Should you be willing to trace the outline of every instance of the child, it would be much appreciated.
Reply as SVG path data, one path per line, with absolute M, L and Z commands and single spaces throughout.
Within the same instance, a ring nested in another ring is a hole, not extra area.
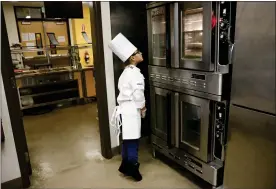
M 122 158 L 122 162 L 119 171 L 125 175 L 133 177 L 136 181 L 141 181 L 142 177 L 139 171 L 138 155 L 138 151 L 139 139 L 141 136 L 141 116 L 144 117 L 146 109 L 145 107 L 144 86 L 144 78 L 140 71 L 141 70 L 135 66 L 143 61 L 142 53 L 134 46 L 120 33 L 113 39 L 109 46 L 112 50 L 125 64 L 125 68 L 119 79 L 118 88 L 120 92 L 117 101 L 119 105 L 116 110 L 119 111 L 120 116 L 122 123 L 122 135 L 123 139 Z

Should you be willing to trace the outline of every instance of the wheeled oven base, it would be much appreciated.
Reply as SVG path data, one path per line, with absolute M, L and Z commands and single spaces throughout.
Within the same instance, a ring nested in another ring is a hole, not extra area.
M 223 182 L 223 176 L 224 168 L 223 163 L 222 163 L 218 161 L 214 161 L 207 163 L 206 163 L 179 149 L 175 148 L 168 148 L 166 141 L 163 140 L 159 138 L 154 135 L 151 135 L 151 140 L 153 156 L 155 157 L 155 151 L 157 151 L 169 158 L 180 165 L 181 166 L 185 168 L 209 183 L 216 188 L 219 186 L 220 189 Z

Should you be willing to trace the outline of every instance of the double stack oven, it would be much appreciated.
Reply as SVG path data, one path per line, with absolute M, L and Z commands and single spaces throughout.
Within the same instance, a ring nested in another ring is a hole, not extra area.
M 231 62 L 234 45 L 234 37 L 236 4 L 233 2 L 174 2 L 170 3 L 151 3 L 147 5 L 148 23 L 149 69 L 151 105 L 152 144 L 154 156 L 156 151 L 164 154 L 214 186 L 218 186 L 222 184 L 223 178 L 224 156 L 226 142 L 231 73 Z

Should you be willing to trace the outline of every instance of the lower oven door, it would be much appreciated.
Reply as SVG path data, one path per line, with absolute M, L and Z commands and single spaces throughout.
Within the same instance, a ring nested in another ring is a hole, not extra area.
M 170 137 L 170 133 L 169 133 L 168 129 L 170 129 L 170 120 L 171 110 L 170 112 L 171 106 L 171 91 L 166 90 L 161 88 L 151 86 L 150 90 L 151 102 L 151 120 L 152 130 L 153 134 L 162 139 L 168 142 L 168 137 Z
M 180 115 L 179 126 L 179 147 L 194 156 L 206 162 L 210 162 L 210 154 L 208 146 L 211 142 L 211 137 L 209 134 L 209 124 L 209 116 L 210 112 L 209 108 L 210 100 L 208 100 L 188 95 L 180 94 L 179 97 L 179 105 L 180 112 L 179 110 Z

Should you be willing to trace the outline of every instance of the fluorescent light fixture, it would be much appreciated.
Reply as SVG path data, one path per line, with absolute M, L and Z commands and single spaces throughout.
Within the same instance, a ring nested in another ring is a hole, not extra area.
M 32 17 L 29 15 L 24 18 L 30 19 Z

